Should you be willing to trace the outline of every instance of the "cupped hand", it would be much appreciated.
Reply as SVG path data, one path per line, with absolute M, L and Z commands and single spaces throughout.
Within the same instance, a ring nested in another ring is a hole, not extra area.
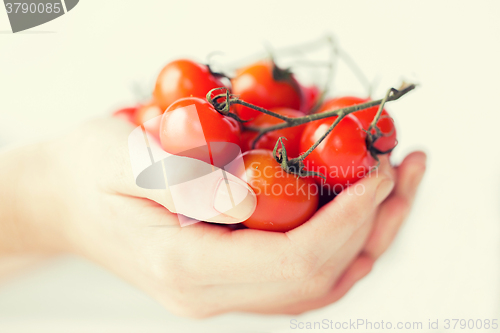
M 269 232 L 247 229 L 232 230 L 226 226 L 208 223 L 195 223 L 181 228 L 169 191 L 139 188 L 136 184 L 129 157 L 128 138 L 134 127 L 119 119 L 103 119 L 86 125 L 62 139 L 54 141 L 45 148 L 49 155 L 47 172 L 51 174 L 47 179 L 57 180 L 57 185 L 50 185 L 45 198 L 40 198 L 43 209 L 37 212 L 52 220 L 62 221 L 59 226 L 61 248 L 84 256 L 100 264 L 149 293 L 173 313 L 193 317 L 204 317 L 234 311 L 265 313 L 299 313 L 326 305 L 337 300 L 360 278 L 369 272 L 374 261 L 388 246 L 408 212 L 424 167 L 422 153 L 413 153 L 396 169 L 392 169 L 385 157 L 380 168 L 340 194 L 331 202 L 322 207 L 311 219 L 301 226 L 286 233 Z M 253 210 L 248 208 L 232 212 L 225 224 L 245 219 Z M 249 192 L 249 200 L 256 198 Z

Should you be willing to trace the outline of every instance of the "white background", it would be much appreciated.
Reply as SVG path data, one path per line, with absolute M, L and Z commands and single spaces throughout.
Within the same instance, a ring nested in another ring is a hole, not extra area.
M 219 49 L 235 59 L 263 50 L 263 41 L 278 47 L 314 39 L 326 32 L 332 32 L 370 78 L 380 78 L 375 96 L 380 97 L 388 87 L 397 85 L 403 77 L 420 82 L 421 88 L 389 106 L 398 126 L 400 143 L 393 156 L 396 162 L 413 149 L 423 149 L 429 154 L 428 171 L 412 213 L 390 250 L 376 264 L 373 271 L 342 300 L 332 306 L 298 317 L 300 321 L 367 319 L 373 321 L 423 321 L 426 328 L 429 319 L 443 321 L 448 318 L 475 319 L 500 318 L 500 130 L 499 84 L 500 72 L 500 1 L 458 2 L 416 1 L 264 1 L 226 2 L 82 0 L 71 12 L 53 21 L 23 33 L 11 34 L 6 12 L 0 7 L 0 141 L 4 143 L 25 141 L 57 133 L 90 118 L 107 114 L 117 107 L 132 103 L 135 97 L 130 88 L 135 81 L 148 88 L 165 62 L 180 56 L 188 56 L 203 60 L 208 53 Z M 0 332 L 290 332 L 290 317 L 268 317 L 248 315 L 227 315 L 200 322 L 176 318 L 147 296 L 98 267 L 73 257 L 56 259 L 31 272 L 0 285 Z M 347 70 L 340 70 L 335 86 L 338 92 L 363 93 L 361 87 Z

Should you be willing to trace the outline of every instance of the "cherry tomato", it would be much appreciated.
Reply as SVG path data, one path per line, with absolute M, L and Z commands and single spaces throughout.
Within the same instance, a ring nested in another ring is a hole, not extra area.
M 329 192 L 337 194 L 348 186 L 364 176 L 376 163 L 366 146 L 366 133 L 361 130 L 361 123 L 356 117 L 349 115 L 340 121 L 340 122 L 324 140 L 308 155 L 304 161 L 305 166 L 307 170 L 312 171 L 319 172 L 326 176 L 326 180 L 323 185 L 329 187 Z M 334 117 L 312 122 L 307 125 L 302 137 L 301 144 L 301 151 L 305 152 L 325 133 L 337 117 Z M 323 183 L 322 178 L 317 178 L 318 183 Z
M 166 110 L 161 119 L 160 132 L 160 138 L 163 149 L 169 153 L 198 159 L 219 167 L 223 167 L 234 159 L 240 151 L 239 146 L 240 142 L 239 138 L 240 130 L 239 124 L 233 119 L 222 115 L 214 109 L 214 107 L 204 99 L 193 97 L 188 97 L 176 101 Z
M 157 139 L 159 139 L 160 127 L 161 118 L 160 117 L 163 113 L 159 106 L 157 105 L 155 101 L 152 101 L 140 107 L 139 107 L 134 117 L 134 123 L 139 126 L 144 126 L 146 130 Z
M 385 108 L 382 112 L 381 117 L 377 123 L 377 125 L 380 129 L 383 135 L 373 145 L 376 149 L 382 152 L 389 151 L 395 147 L 397 143 L 395 125 Z M 325 102 L 319 111 L 320 112 L 348 107 L 370 101 L 370 98 L 363 98 L 348 96 L 335 98 Z M 378 105 L 370 108 L 356 112 L 352 114 L 360 121 L 364 130 L 368 130 L 368 129 L 378 110 Z M 374 129 L 371 133 L 375 133 Z
M 315 85 L 311 85 L 313 86 L 302 86 L 302 90 L 304 95 L 304 103 L 303 110 L 300 110 L 306 113 L 309 113 L 317 103 L 321 93 L 319 88 Z
M 301 109 L 303 102 L 303 98 L 301 89 L 298 83 L 292 74 L 275 66 L 274 62 L 267 60 L 260 61 L 238 71 L 232 81 L 232 89 L 234 94 L 244 101 L 266 109 L 270 109 L 280 107 L 285 107 L 297 110 Z M 239 116 L 245 120 L 250 120 L 258 116 L 261 112 L 237 104 L 236 109 Z
M 324 102 L 318 112 L 322 112 L 343 108 L 349 107 L 355 105 L 364 103 L 370 101 L 370 99 L 368 98 L 362 98 L 350 96 L 342 96 L 344 97 L 339 97 L 330 99 Z
M 129 123 L 134 123 L 134 120 L 135 114 L 137 110 L 140 106 L 137 106 L 133 107 L 129 107 L 120 109 L 114 112 L 113 112 L 112 116 L 115 117 L 125 119 L 125 120 L 131 122 Z
M 157 79 L 153 95 L 159 106 L 163 110 L 167 109 L 172 103 L 181 98 L 190 97 L 194 97 L 205 98 L 207 93 L 212 89 L 219 87 L 223 87 L 224 85 L 220 78 L 213 74 L 206 65 L 199 64 L 193 61 L 185 59 L 182 59 L 173 61 L 165 66 L 160 73 Z
M 256 194 L 257 198 L 257 204 L 256 209 L 250 218 L 243 222 L 244 225 L 253 229 L 272 231 L 285 232 L 295 228 L 307 221 L 316 211 L 318 204 L 318 189 L 312 178 L 301 178 L 285 172 L 275 160 L 271 150 L 259 149 L 246 152 L 242 155 L 245 167 L 246 180 Z M 235 176 L 243 176 L 236 173 Z
M 291 127 L 269 132 L 262 136 L 256 144 L 255 148 L 257 148 L 273 150 L 279 137 L 284 137 L 288 140 L 282 140 L 287 150 L 287 155 L 292 158 L 297 157 L 300 153 L 300 144 L 301 136 L 306 126 L 305 124 L 299 126 Z M 252 122 L 252 126 L 261 127 L 266 127 L 282 123 L 283 121 L 275 117 L 265 114 L 261 114 Z M 241 143 L 242 151 L 246 151 L 251 150 L 252 143 L 257 136 L 257 132 L 251 131 L 243 131 L 241 137 Z M 281 115 L 296 118 L 305 116 L 305 114 L 299 111 L 287 108 L 278 108 L 270 110 Z

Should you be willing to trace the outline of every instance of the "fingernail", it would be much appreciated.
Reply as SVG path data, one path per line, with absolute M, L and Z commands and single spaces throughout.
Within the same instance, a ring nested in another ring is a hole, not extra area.
M 375 203 L 377 206 L 387 198 L 391 192 L 394 187 L 394 181 L 390 178 L 385 178 L 387 179 L 381 181 L 376 190 L 375 199 Z
M 213 208 L 218 212 L 234 219 L 234 222 L 241 222 L 249 218 L 254 211 L 257 203 L 254 192 L 247 186 L 223 178 L 220 179 L 215 192 Z

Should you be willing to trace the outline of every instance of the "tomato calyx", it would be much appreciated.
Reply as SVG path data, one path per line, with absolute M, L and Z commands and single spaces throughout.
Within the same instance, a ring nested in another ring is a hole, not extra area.
M 378 155 L 388 154 L 397 146 L 397 142 L 392 148 L 382 151 L 375 147 L 375 143 L 381 138 L 385 136 L 389 136 L 393 135 L 394 127 L 390 133 L 383 133 L 377 125 L 379 120 L 385 118 L 382 114 L 385 104 L 392 97 L 403 94 L 415 88 L 417 86 L 414 84 L 408 84 L 407 82 L 403 82 L 399 89 L 391 88 L 389 89 L 383 99 L 382 99 L 377 112 L 370 125 L 366 131 L 366 146 L 371 155 L 377 162 L 377 167 L 380 162 L 379 161 Z
M 382 137 L 389 136 L 389 135 L 382 133 L 379 127 L 375 125 L 374 129 L 375 133 L 370 130 L 363 130 L 366 134 L 365 145 L 366 143 L 367 150 L 372 157 L 377 163 L 375 167 L 369 171 L 371 172 L 376 169 L 380 164 L 379 155 L 383 155 L 391 153 L 397 145 L 397 141 L 393 147 L 389 149 L 384 151 L 380 150 L 375 147 L 375 142 Z
M 274 80 L 277 81 L 283 81 L 288 82 L 292 84 L 294 83 L 293 76 L 292 72 L 290 68 L 280 68 L 273 60 L 272 63 L 272 75 Z
M 303 158 L 299 157 L 291 159 L 288 158 L 287 152 L 284 144 L 283 139 L 288 140 L 284 137 L 280 137 L 277 141 L 275 146 L 273 150 L 273 156 L 280 165 L 285 172 L 296 175 L 299 177 L 305 177 L 316 176 L 326 180 L 326 176 L 321 173 L 312 171 L 307 171 L 303 162 Z
M 282 68 L 277 65 L 273 58 L 271 58 L 272 66 L 272 76 L 275 81 L 280 82 L 285 82 L 289 84 L 297 93 L 300 97 L 301 102 L 299 110 L 304 110 L 306 102 L 305 99 L 305 94 L 300 84 L 295 78 L 291 68 Z
M 391 153 L 397 145 L 397 140 L 395 145 L 391 148 L 383 151 L 375 147 L 375 143 L 382 137 L 388 137 L 392 135 L 395 129 L 388 133 L 383 133 L 377 125 L 372 128 L 367 130 L 362 129 L 366 134 L 366 146 L 372 157 L 377 161 L 378 161 L 377 155 L 382 155 Z M 387 118 L 392 119 L 392 118 L 385 116 L 378 118 L 380 119 Z
M 224 78 L 230 80 L 231 80 L 231 77 L 221 72 L 214 71 L 211 66 L 211 65 L 207 63 L 208 64 L 204 64 L 207 68 L 210 74 L 214 76 L 216 78 Z
M 214 108 L 218 112 L 223 115 L 234 119 L 240 123 L 244 123 L 249 120 L 243 120 L 236 114 L 231 111 L 231 98 L 234 98 L 234 95 L 230 94 L 228 87 L 220 87 L 211 90 L 206 94 L 206 99 Z M 224 93 L 214 95 L 214 93 L 219 90 Z

